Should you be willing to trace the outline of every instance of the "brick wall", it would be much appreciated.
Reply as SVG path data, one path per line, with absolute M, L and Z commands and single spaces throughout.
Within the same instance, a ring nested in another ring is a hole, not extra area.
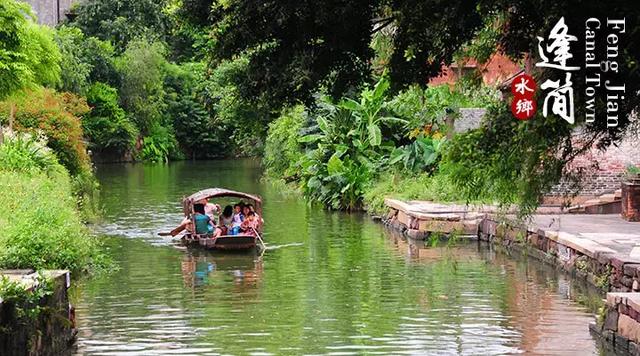
M 583 196 L 596 196 L 611 192 L 620 188 L 620 184 L 628 165 L 633 165 L 640 166 L 640 141 L 635 134 L 629 134 L 616 146 L 610 146 L 606 151 L 601 151 L 594 148 L 589 151 L 584 155 L 576 158 L 570 168 L 574 170 L 584 169 L 583 184 L 579 194 Z M 568 182 L 563 182 L 554 187 L 549 194 L 551 196 L 557 196 L 562 194 L 567 191 L 568 186 Z M 580 133 L 576 133 L 574 140 L 578 144 L 581 139 Z
M 601 151 L 594 148 L 590 150 L 585 154 L 576 158 L 570 166 L 573 171 L 583 170 L 583 177 L 579 195 L 586 199 L 576 199 L 576 202 L 611 192 L 620 188 L 620 184 L 628 165 L 635 165 L 640 167 L 640 140 L 637 133 L 631 133 L 615 146 L 611 146 L 605 151 Z M 478 128 L 486 111 L 482 109 L 460 109 L 460 117 L 455 120 L 455 132 L 463 132 L 473 129 Z M 559 197 L 570 191 L 572 187 L 569 182 L 561 182 L 548 193 L 548 197 Z M 581 131 L 577 131 L 574 137 L 574 145 L 578 146 L 583 140 Z M 553 198 L 548 202 L 556 202 Z

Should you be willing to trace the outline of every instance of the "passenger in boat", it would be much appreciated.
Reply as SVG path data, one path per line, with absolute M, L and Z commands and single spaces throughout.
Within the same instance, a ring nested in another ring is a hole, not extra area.
M 240 231 L 240 227 L 245 218 L 242 212 L 242 207 L 239 203 L 234 206 L 234 213 L 233 218 L 232 227 L 230 235 L 237 235 Z
M 251 235 L 255 235 L 256 231 L 258 227 L 258 221 L 254 212 L 249 211 L 246 218 L 242 223 L 241 226 L 241 230 L 245 233 Z
M 220 205 L 211 203 L 209 202 L 209 198 L 205 198 L 204 200 L 205 204 L 205 214 L 211 218 L 211 219 L 214 223 L 214 225 L 217 223 L 218 217 L 221 211 L 221 209 Z
M 209 216 L 205 214 L 205 204 L 194 204 L 193 209 L 194 207 L 193 224 L 195 228 L 195 233 L 199 235 L 204 235 L 213 234 L 215 231 L 215 227 L 212 220 Z
M 222 234 L 226 235 L 229 234 L 232 227 L 233 221 L 233 208 L 231 205 L 227 205 L 224 209 L 221 216 L 220 215 L 219 227 L 222 231 Z
M 264 221 L 262 217 L 257 213 L 253 204 L 248 204 L 249 210 L 254 213 L 256 221 L 257 221 L 258 227 L 263 225 L 264 223 Z

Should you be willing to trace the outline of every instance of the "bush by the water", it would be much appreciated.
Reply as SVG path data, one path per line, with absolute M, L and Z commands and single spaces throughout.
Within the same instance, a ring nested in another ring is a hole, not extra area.
M 43 142 L 27 134 L 5 134 L 3 142 L 0 146 L 0 268 L 69 269 L 76 273 L 104 268 L 108 263 L 99 241 L 88 234 L 87 228 L 82 223 L 72 191 L 72 181 L 64 167 L 59 164 L 54 154 Z
M 268 135 L 266 141 L 263 159 L 263 163 L 269 176 L 276 177 L 282 177 L 286 180 L 293 178 L 299 173 L 296 165 L 302 156 L 302 149 L 299 140 L 300 131 L 305 119 L 305 108 L 301 105 L 283 111 L 280 117 L 269 125 Z

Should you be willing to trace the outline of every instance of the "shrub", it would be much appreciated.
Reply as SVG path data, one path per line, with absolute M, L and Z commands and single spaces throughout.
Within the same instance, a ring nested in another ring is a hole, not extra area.
M 60 162 L 73 176 L 84 170 L 90 170 L 90 161 L 86 151 L 80 117 L 88 112 L 89 108 L 83 99 L 69 93 L 60 94 L 48 89 L 37 89 L 39 90 L 28 91 L 15 95 L 0 104 L 0 122 L 7 124 L 11 110 L 11 106 L 16 106 L 14 127 L 17 131 L 35 133 L 42 132 L 48 141 L 48 146 L 54 151 Z
M 91 83 L 98 81 L 114 85 L 119 83 L 117 71 L 115 69 L 113 48 L 109 42 L 102 41 L 94 37 L 86 37 L 80 29 L 63 25 L 57 28 L 55 35 L 56 42 L 62 54 L 62 60 L 60 64 L 62 69 L 60 82 L 58 88 L 62 90 L 84 95 L 90 87 Z
M 229 155 L 231 146 L 229 138 L 231 133 L 227 126 L 220 123 L 214 124 L 205 106 L 200 100 L 197 83 L 203 80 L 201 73 L 204 69 L 203 63 L 186 63 L 179 65 L 168 65 L 165 81 L 165 100 L 167 104 L 167 117 L 172 119 L 176 137 L 185 153 L 192 158 L 215 158 Z
M 8 135 L 0 148 L 0 215 L 0 268 L 70 269 L 75 273 L 105 267 L 108 263 L 97 240 L 89 235 L 78 214 L 71 189 L 71 181 L 65 170 L 60 166 L 42 141 L 37 141 L 31 136 L 18 135 L 14 138 Z M 6 159 L 18 155 L 26 158 L 19 162 Z
M 33 139 L 32 135 L 28 134 L 19 134 L 9 131 L 2 136 L 6 143 L 0 145 L 0 167 L 4 170 L 8 170 L 30 174 L 36 172 L 43 172 L 52 175 L 55 171 L 60 172 L 64 169 L 59 164 L 56 157 L 42 140 Z
M 297 167 L 303 152 L 301 144 L 298 142 L 301 128 L 306 119 L 305 106 L 299 105 L 292 108 L 284 110 L 280 116 L 273 122 L 269 126 L 263 159 L 263 165 L 265 166 L 267 174 L 271 176 L 288 179 L 295 176 L 299 173 Z
M 202 82 L 197 92 L 202 98 L 211 118 L 211 125 L 222 134 L 221 138 L 229 142 L 229 152 L 236 156 L 249 156 L 261 154 L 264 147 L 263 139 L 266 135 L 268 124 L 272 118 L 270 112 L 263 103 L 257 100 L 247 100 L 237 83 L 246 75 L 246 71 L 249 61 L 245 55 L 231 60 L 221 62 Z
M 144 137 L 141 151 L 140 152 L 140 158 L 147 162 L 157 163 L 168 162 L 170 158 L 182 158 L 175 156 L 179 154 L 176 138 L 170 130 L 162 126 L 157 125 L 152 127 L 148 136 Z
M 85 135 L 89 140 L 89 147 L 96 152 L 110 155 L 121 156 L 133 148 L 138 133 L 135 126 L 126 116 L 125 112 L 118 104 L 118 95 L 116 89 L 102 83 L 94 83 L 89 90 L 87 96 L 87 102 L 92 108 L 91 112 L 83 117 L 82 124 Z

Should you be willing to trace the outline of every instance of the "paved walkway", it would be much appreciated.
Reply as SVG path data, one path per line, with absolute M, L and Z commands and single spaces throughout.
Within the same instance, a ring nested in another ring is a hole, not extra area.
M 628 222 L 622 219 L 618 214 L 604 215 L 562 214 L 564 215 L 538 215 L 534 216 L 530 229 L 534 226 L 545 231 L 552 231 L 568 233 L 580 240 L 590 240 L 590 244 L 595 243 L 616 252 L 629 257 L 640 259 L 640 222 Z

